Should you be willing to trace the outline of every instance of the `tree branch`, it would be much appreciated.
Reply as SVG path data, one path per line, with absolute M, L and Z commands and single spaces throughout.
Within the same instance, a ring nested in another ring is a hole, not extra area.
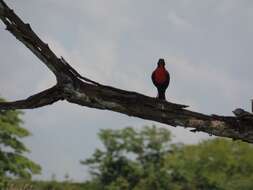
M 60 100 L 64 100 L 64 98 L 62 95 L 61 88 L 58 87 L 60 86 L 55 86 L 53 87 L 48 89 L 37 94 L 31 96 L 24 100 L 20 100 L 12 102 L 0 102 L 0 110 L 20 109 L 31 109 L 41 107 L 52 104 L 57 101 Z
M 91 80 L 81 76 L 74 68 L 70 67 L 66 61 L 62 58 L 58 58 L 54 53 L 49 47 L 48 44 L 44 43 L 34 32 L 29 24 L 24 23 L 15 13 L 12 9 L 10 9 L 4 1 L 0 0 L 0 18 L 6 26 L 6 29 L 11 33 L 29 49 L 52 71 L 56 77 L 58 83 L 63 83 L 67 80 L 71 80 L 74 78 L 78 78 L 87 82 L 91 83 L 98 85 L 100 84 Z
M 69 102 L 88 107 L 112 111 L 122 113 L 128 115 L 159 122 L 174 126 L 181 126 L 187 128 L 191 128 L 192 132 L 201 131 L 213 135 L 238 139 L 253 143 L 253 115 L 241 109 L 234 110 L 235 117 L 230 116 L 208 115 L 191 111 L 185 109 L 187 106 L 164 101 L 153 98 L 134 92 L 127 91 L 103 85 L 82 76 L 62 58 L 58 58 L 42 40 L 34 33 L 29 24 L 25 24 L 2 0 L 0 0 L 0 18 L 6 26 L 9 31 L 28 48 L 55 74 L 57 81 L 57 85 L 52 88 L 30 97 L 25 100 L 7 103 L 0 103 L 0 109 L 31 109 L 51 104 L 59 100 L 65 99 Z

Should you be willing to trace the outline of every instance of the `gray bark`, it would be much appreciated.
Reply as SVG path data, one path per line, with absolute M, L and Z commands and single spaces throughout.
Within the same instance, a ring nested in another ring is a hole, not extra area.
M 187 128 L 191 128 L 192 132 L 201 131 L 213 135 L 238 139 L 248 142 L 253 143 L 253 114 L 237 108 L 234 112 L 235 116 L 206 115 L 201 113 L 194 112 L 186 109 L 188 106 L 173 103 L 160 100 L 134 92 L 127 91 L 104 85 L 98 83 L 82 76 L 75 70 L 62 58 L 58 58 L 51 50 L 48 45 L 41 40 L 33 31 L 29 24 L 24 23 L 6 4 L 3 0 L 0 0 L 0 18 L 6 26 L 6 29 L 11 33 L 30 50 L 53 72 L 56 77 L 57 83 L 54 87 L 32 96 L 26 99 L 13 102 L 0 102 L 0 110 L 17 109 L 31 109 L 48 105 L 60 100 L 65 100 L 71 103 L 98 109 L 109 110 L 132 116 L 167 124 L 174 127 L 179 126 Z

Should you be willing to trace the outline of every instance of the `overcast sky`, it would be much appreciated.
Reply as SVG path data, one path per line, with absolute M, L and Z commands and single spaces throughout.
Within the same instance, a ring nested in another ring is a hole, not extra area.
M 167 68 L 171 74 L 171 83 L 166 95 L 169 101 L 190 105 L 190 109 L 209 114 L 214 113 L 218 114 L 231 115 L 231 111 L 239 106 L 249 111 L 253 88 L 252 81 L 253 37 L 253 0 L 247 0 L 124 0 L 24 0 L 20 1 L 12 0 L 5 0 L 25 22 L 29 22 L 36 33 L 46 42 L 58 56 L 62 56 L 83 75 L 101 83 L 128 90 L 135 91 L 151 96 L 156 96 L 156 91 L 151 82 L 150 76 L 156 65 L 157 60 L 161 57 L 165 58 Z M 30 130 L 33 136 L 24 140 L 31 152 L 28 156 L 43 167 L 43 173 L 36 178 L 43 179 L 49 179 L 53 173 L 61 180 L 67 172 L 72 179 L 80 181 L 88 178 L 87 169 L 79 164 L 80 160 L 90 157 L 96 147 L 102 147 L 96 135 L 100 128 L 112 128 L 117 129 L 129 126 L 134 126 L 138 128 L 144 125 L 156 124 L 160 126 L 164 125 L 127 116 L 121 114 L 82 107 L 63 102 L 59 102 L 53 105 L 38 109 L 25 111 L 24 120 L 24 127 Z M 9 100 L 15 100 L 23 98 L 45 89 L 55 84 L 55 79 L 51 72 L 26 48 L 5 30 L 5 26 L 0 22 L 0 95 Z M 193 134 L 186 129 L 169 127 L 175 136 L 174 140 L 186 143 L 195 143 L 202 139 L 209 137 L 202 133 Z

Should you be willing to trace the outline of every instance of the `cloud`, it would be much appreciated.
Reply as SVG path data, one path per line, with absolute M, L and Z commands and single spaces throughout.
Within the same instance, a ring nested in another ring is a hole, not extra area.
M 121 1 L 111 0 L 104 2 L 96 0 L 78 0 L 74 2 L 68 0 L 22 1 L 9 0 L 7 3 L 27 22 L 31 23 L 32 27 L 52 49 L 58 56 L 62 56 L 81 74 L 96 81 L 124 89 L 136 91 L 151 96 L 156 96 L 156 90 L 152 84 L 150 77 L 159 57 L 165 57 L 168 69 L 171 74 L 171 83 L 166 95 L 170 101 L 191 105 L 189 109 L 206 113 L 230 114 L 236 106 L 249 107 L 249 101 L 252 97 L 252 75 L 251 70 L 253 69 L 251 52 L 252 46 L 251 37 L 253 26 L 250 19 L 252 15 L 252 3 L 248 1 L 225 0 L 221 1 L 206 0 L 156 1 Z M 32 131 L 33 136 L 26 141 L 31 149 L 31 157 L 44 167 L 43 175 L 38 178 L 48 179 L 54 171 L 61 180 L 68 171 L 75 180 L 82 180 L 87 175 L 87 170 L 81 168 L 78 161 L 88 157 L 99 144 L 96 134 L 101 128 L 120 128 L 131 125 L 140 127 L 151 122 L 108 111 L 101 111 L 62 102 L 58 102 L 54 105 L 39 109 L 26 111 L 25 118 L 25 127 Z M 55 83 L 54 75 L 43 64 L 12 36 L 4 30 L 3 24 L 0 24 L 0 55 L 1 59 L 0 80 L 1 95 L 11 99 L 17 99 L 22 98 L 49 87 Z M 183 141 L 187 143 L 195 143 L 208 136 L 201 134 L 193 134 L 184 129 L 172 128 L 176 141 Z
M 241 100 L 241 92 L 249 93 L 249 82 L 248 84 L 235 78 L 222 70 L 209 64 L 202 64 L 194 63 L 186 58 L 177 56 L 173 57 L 169 56 L 166 59 L 168 67 L 172 74 L 172 82 L 170 87 L 173 92 L 172 97 L 181 102 L 185 102 L 185 104 L 193 106 L 194 110 L 203 111 L 208 111 L 208 113 L 217 112 L 226 113 L 231 114 L 231 110 L 235 104 L 239 105 Z M 210 105 L 209 101 L 214 102 Z M 228 109 L 228 105 L 232 106 Z
M 170 11 L 168 14 L 168 19 L 170 23 L 174 25 L 174 26 L 179 28 L 181 29 L 185 29 L 185 30 L 193 28 L 192 27 L 192 26 L 185 18 L 181 17 L 174 12 L 175 11 Z

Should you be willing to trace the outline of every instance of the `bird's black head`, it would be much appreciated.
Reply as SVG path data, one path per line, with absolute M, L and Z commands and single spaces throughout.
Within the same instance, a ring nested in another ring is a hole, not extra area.
M 157 62 L 158 67 L 164 67 L 165 66 L 165 62 L 164 59 L 160 58 L 158 61 L 158 64 Z

